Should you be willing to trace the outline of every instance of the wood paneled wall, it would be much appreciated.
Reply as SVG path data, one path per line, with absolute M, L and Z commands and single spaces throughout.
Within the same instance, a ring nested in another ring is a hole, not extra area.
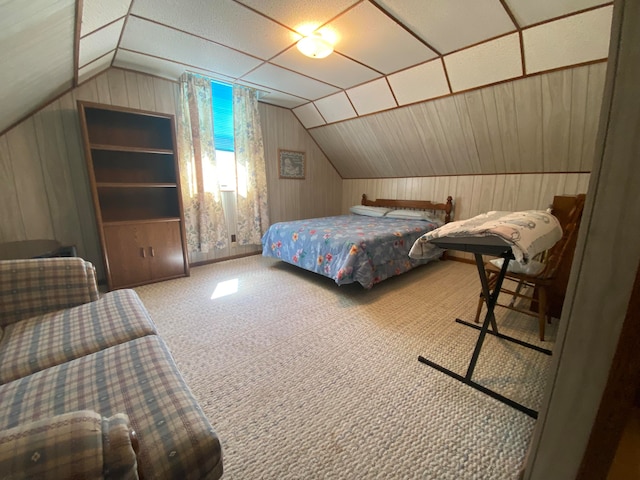
M 110 70 L 59 98 L 0 137 L 0 172 L 2 176 L 2 187 L 0 191 L 0 242 L 44 238 L 54 238 L 65 244 L 75 244 L 79 254 L 96 265 L 100 278 L 103 278 L 103 266 L 80 132 L 76 101 L 83 100 L 175 114 L 177 84 L 166 80 L 116 69 Z
M 76 105 L 77 99 L 176 114 L 178 94 L 177 83 L 142 74 L 112 68 L 57 100 L 0 137 L 0 171 L 2 182 L 0 193 L 0 242 L 41 238 L 55 238 L 66 244 L 76 244 L 80 255 L 96 264 L 102 277 L 102 260 L 82 148 Z M 589 174 L 531 174 L 416 177 L 416 173 L 400 178 L 343 180 L 326 156 L 290 110 L 260 103 L 260 112 L 263 129 L 271 222 L 323 216 L 348 212 L 348 207 L 359 202 L 363 192 L 372 197 L 429 199 L 444 201 L 449 194 L 455 198 L 455 219 L 463 219 L 491 209 L 515 210 L 546 207 L 555 194 L 585 192 Z M 555 72 L 547 78 L 533 77 L 516 82 L 537 82 L 541 93 L 545 84 L 561 83 L 568 89 L 565 98 L 583 97 L 583 109 L 572 108 L 571 132 L 582 124 L 581 142 L 571 135 L 565 141 L 545 134 L 545 123 L 535 116 L 542 143 L 549 152 L 561 147 L 565 150 L 579 152 L 581 170 L 590 166 L 587 155 L 591 150 L 596 127 L 583 118 L 587 104 L 600 105 L 589 92 L 601 89 L 597 80 L 604 68 L 603 63 L 567 71 Z M 553 168 L 543 162 L 548 154 L 534 154 L 523 146 L 524 139 L 520 138 L 517 149 L 509 155 L 509 136 L 503 132 L 495 138 L 491 132 L 501 124 L 486 124 L 486 148 L 501 153 L 496 156 L 523 166 L 543 161 L 536 169 Z M 440 168 L 447 170 L 447 163 L 469 151 L 455 124 L 440 124 L 442 138 L 432 138 L 442 151 L 450 150 Z M 286 149 L 305 152 L 306 176 L 304 180 L 279 179 L 278 149 Z M 258 251 L 259 247 L 233 247 L 192 257 L 191 262 L 208 261 Z M 499 93 L 520 90 L 513 82 L 493 87 L 491 91 L 469 92 L 470 98 L 491 98 L 490 106 L 503 101 Z M 344 126 L 344 131 L 335 134 L 345 139 L 344 152 L 334 152 L 340 162 L 353 146 L 363 141 L 353 137 L 347 121 L 330 127 Z M 417 135 L 430 135 L 431 130 L 418 128 L 415 120 L 402 126 L 389 124 L 387 129 L 414 130 Z M 396 172 L 412 168 L 404 159 L 404 168 L 392 155 L 385 162 L 395 178 Z M 411 107 L 425 111 L 435 109 L 436 118 L 446 118 L 437 101 Z M 362 176 L 373 167 L 355 158 L 349 170 Z M 402 140 L 388 131 L 388 142 L 402 148 Z M 549 120 L 553 125 L 566 124 L 566 120 Z M 460 102 L 463 97 L 457 96 L 446 100 Z
M 270 219 L 271 223 L 282 221 L 339 214 L 341 209 L 342 189 L 342 179 L 315 142 L 290 110 L 260 103 L 260 112 L 263 129 L 269 200 Z M 305 152 L 306 172 L 304 180 L 279 179 L 278 154 L 279 149 Z
M 94 263 L 98 268 L 100 279 L 104 275 L 98 235 L 82 146 L 76 102 L 82 100 L 174 114 L 177 110 L 179 92 L 177 83 L 146 75 L 112 68 L 63 96 L 0 137 L 0 242 L 53 237 L 65 244 L 75 244 L 80 255 Z M 287 219 L 337 214 L 340 210 L 341 192 L 341 178 L 290 110 L 261 104 L 260 113 L 262 118 L 272 222 Z M 282 180 L 278 179 L 277 148 L 305 151 L 307 168 L 305 180 Z M 192 256 L 191 263 L 223 258 L 259 251 L 259 247 L 234 245 L 223 250 Z M 225 197 L 226 205 L 233 205 L 233 200 Z
M 345 179 L 537 172 L 590 172 L 606 68 L 606 63 L 598 63 L 529 77 L 368 116 L 310 129 L 311 134 Z

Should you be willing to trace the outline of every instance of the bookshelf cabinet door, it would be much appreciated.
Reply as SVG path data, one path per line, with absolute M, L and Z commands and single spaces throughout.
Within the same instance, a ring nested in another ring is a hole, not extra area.
M 149 258 L 151 265 L 151 272 L 154 279 L 168 278 L 185 275 L 185 267 L 181 239 L 180 223 L 175 221 L 164 222 L 150 223 L 146 225 L 149 247 Z
M 105 241 L 107 249 L 106 254 L 111 289 L 128 287 L 175 277 L 184 276 L 186 270 L 181 240 L 181 227 L 178 221 L 143 223 L 104 226 Z
M 146 283 L 150 281 L 152 277 L 149 259 L 147 230 L 145 224 L 137 224 L 133 225 L 110 225 L 104 227 L 104 233 L 106 250 L 105 254 L 107 261 L 107 275 L 110 289 L 121 288 Z

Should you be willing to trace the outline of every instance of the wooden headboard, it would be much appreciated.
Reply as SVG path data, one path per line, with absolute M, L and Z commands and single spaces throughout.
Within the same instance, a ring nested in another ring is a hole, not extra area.
M 434 203 L 430 201 L 416 200 L 381 199 L 373 200 L 368 200 L 366 194 L 362 194 L 361 205 L 384 207 L 398 209 L 412 209 L 423 210 L 444 211 L 445 215 L 445 224 L 451 221 L 451 213 L 453 208 L 452 201 L 452 197 L 448 195 L 446 203 Z

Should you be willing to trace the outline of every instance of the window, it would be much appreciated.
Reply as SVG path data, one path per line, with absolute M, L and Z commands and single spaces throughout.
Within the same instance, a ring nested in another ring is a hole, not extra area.
M 221 189 L 231 191 L 235 190 L 235 165 L 234 142 L 233 99 L 233 89 L 231 85 L 215 81 L 211 81 L 212 93 L 214 138 L 216 153 L 216 163 L 218 167 L 219 175 L 219 184 Z

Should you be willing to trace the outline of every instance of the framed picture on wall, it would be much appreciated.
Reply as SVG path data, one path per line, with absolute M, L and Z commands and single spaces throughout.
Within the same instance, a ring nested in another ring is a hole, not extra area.
M 283 179 L 305 179 L 305 153 L 303 152 L 294 151 L 279 149 L 279 177 Z

